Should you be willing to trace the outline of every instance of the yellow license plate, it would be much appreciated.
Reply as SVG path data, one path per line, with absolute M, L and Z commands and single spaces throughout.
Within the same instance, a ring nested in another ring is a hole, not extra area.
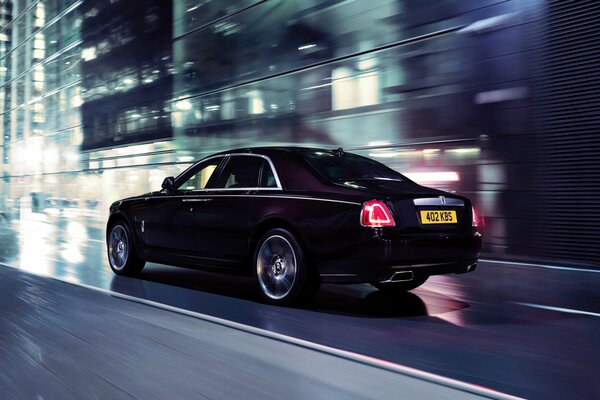
M 420 210 L 421 224 L 439 224 L 458 223 L 456 211 L 446 210 Z

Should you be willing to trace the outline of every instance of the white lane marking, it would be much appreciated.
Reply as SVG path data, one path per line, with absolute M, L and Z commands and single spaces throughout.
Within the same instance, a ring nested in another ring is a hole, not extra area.
M 573 314 L 584 315 L 589 316 L 600 317 L 600 313 L 593 312 L 574 309 L 564 308 L 537 304 L 520 302 L 514 302 L 514 304 L 518 304 L 524 306 L 541 309 L 560 312 Z
M 0 266 L 8 267 L 29 274 L 43 277 L 92 290 L 122 299 L 177 313 L 248 333 L 283 342 L 345 359 L 378 368 L 454 389 L 492 399 L 509 400 L 524 400 L 521 398 L 476 385 L 449 378 L 395 363 L 344 350 L 338 349 L 255 327 L 197 312 L 192 311 L 148 300 L 77 282 L 70 281 L 57 277 L 38 274 L 8 265 L 0 263 Z
M 537 267 L 556 270 L 560 270 L 581 272 L 600 273 L 600 269 L 597 270 L 593 269 L 588 269 L 572 267 L 565 267 L 557 266 L 542 264 L 529 263 L 508 261 L 495 260 L 485 259 L 479 259 L 480 262 L 494 263 L 498 264 L 520 266 Z

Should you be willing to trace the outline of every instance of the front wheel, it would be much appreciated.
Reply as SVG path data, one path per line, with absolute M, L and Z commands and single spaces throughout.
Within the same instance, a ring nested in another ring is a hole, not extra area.
M 110 231 L 107 237 L 107 248 L 109 263 L 113 272 L 118 275 L 135 275 L 140 273 L 144 267 L 145 261 L 138 258 L 135 251 L 133 239 L 127 224 L 123 221 L 119 221 L 111 226 Z
M 310 274 L 305 261 L 304 251 L 295 236 L 286 229 L 279 228 L 270 230 L 263 235 L 257 244 L 254 255 L 254 269 L 261 295 L 268 302 L 273 304 L 290 305 L 305 299 L 317 290 L 313 290 L 316 281 Z

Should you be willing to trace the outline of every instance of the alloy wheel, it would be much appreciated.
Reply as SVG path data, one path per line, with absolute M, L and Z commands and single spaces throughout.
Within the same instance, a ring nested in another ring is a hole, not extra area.
M 122 270 L 126 265 L 129 254 L 129 250 L 127 233 L 122 225 L 116 224 L 111 232 L 108 243 L 108 250 L 110 263 L 115 270 Z
M 274 300 L 279 300 L 285 298 L 291 291 L 296 280 L 297 270 L 297 261 L 295 252 L 291 244 L 287 239 L 280 235 L 274 235 L 265 239 L 258 252 L 257 259 L 257 274 L 261 289 L 265 295 Z

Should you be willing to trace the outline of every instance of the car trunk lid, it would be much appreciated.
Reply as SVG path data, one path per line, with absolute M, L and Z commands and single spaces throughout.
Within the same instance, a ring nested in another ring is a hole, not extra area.
M 411 181 L 372 179 L 361 179 L 340 183 L 343 186 L 370 193 L 378 199 L 384 200 L 392 212 L 396 222 L 396 230 L 406 232 L 454 232 L 463 231 L 471 227 L 472 218 L 470 201 L 460 196 L 434 189 L 421 186 Z

